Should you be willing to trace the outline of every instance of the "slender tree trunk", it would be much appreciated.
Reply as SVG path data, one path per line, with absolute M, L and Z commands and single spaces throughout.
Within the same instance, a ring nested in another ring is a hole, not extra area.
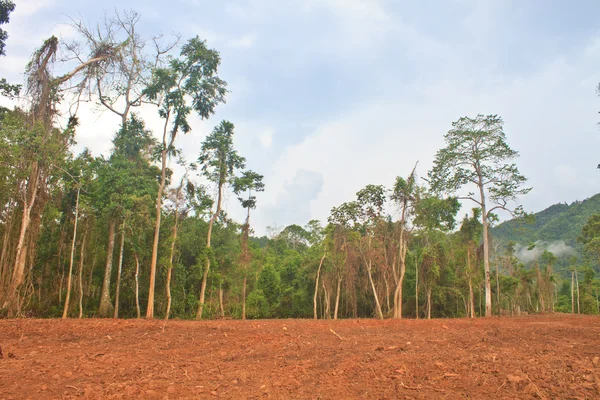
M 122 227 L 120 247 L 119 259 L 117 275 L 116 290 L 114 311 L 113 318 L 118 318 L 119 310 L 120 288 L 122 271 L 123 259 L 124 248 L 125 238 L 125 219 L 122 224 Z
M 496 265 L 497 269 L 496 270 L 497 274 L 496 275 L 497 297 L 498 311 L 498 315 L 501 315 L 501 297 L 499 281 L 499 262 L 497 262 Z
M 89 223 L 85 230 L 84 229 L 84 234 L 82 239 L 80 251 L 79 268 L 78 274 L 79 276 L 78 282 L 79 284 L 79 313 L 78 318 L 81 319 L 83 315 L 83 270 L 84 264 L 85 248 L 86 240 L 89 228 Z
M 473 289 L 472 280 L 470 276 L 469 278 L 469 306 L 470 313 L 469 317 L 472 318 L 474 318 L 475 317 L 474 312 L 474 293 Z
M 62 318 L 65 319 L 67 318 L 70 300 L 71 291 L 71 287 L 74 258 L 76 241 L 77 237 L 77 231 L 79 212 L 79 207 L 80 187 L 78 187 L 76 199 L 75 216 L 72 242 L 71 246 L 70 259 L 69 269 L 67 283 L 67 291 L 63 311 Z
M 482 217 L 483 243 L 484 261 L 485 283 L 485 316 L 488 317 L 492 316 L 492 305 L 491 290 L 490 273 L 489 250 L 490 243 L 489 236 L 489 230 L 488 228 L 489 224 L 487 212 L 485 194 L 482 178 L 480 175 L 478 184 L 480 191 Z
M 373 292 L 374 298 L 376 305 L 376 310 L 377 314 L 380 319 L 384 319 L 376 288 L 372 277 L 372 261 L 369 259 L 367 263 L 367 267 L 368 275 L 371 286 Z
M 432 288 L 430 287 L 429 286 L 426 290 L 427 298 L 427 319 L 431 319 L 431 310 L 432 306 L 431 301 Z
M 219 286 L 219 301 L 220 311 L 220 315 L 222 319 L 225 317 L 223 301 L 223 288 L 221 283 Z
M 242 320 L 245 320 L 246 318 L 246 295 L 247 281 L 247 277 L 245 274 L 243 278 L 242 295 Z
M 93 273 L 97 258 L 97 252 L 94 251 L 94 255 L 90 269 L 88 280 L 88 283 L 86 289 L 86 294 L 89 298 L 91 295 L 92 286 L 93 280 Z
M 136 308 L 137 318 L 140 319 L 141 317 L 141 312 L 139 300 L 139 259 L 137 253 L 134 253 L 135 263 L 136 261 L 135 280 L 135 294 Z
M 572 271 L 571 290 L 571 303 L 572 307 L 571 308 L 571 313 L 574 314 L 575 312 L 575 294 L 574 289 L 575 279 L 575 275 L 574 271 Z
M 337 320 L 338 318 L 339 304 L 341 289 L 342 276 L 338 276 L 337 281 L 337 285 L 336 296 L 334 312 L 334 320 Z
M 317 313 L 317 303 L 318 291 L 320 274 L 322 266 L 326 256 L 326 253 L 324 253 L 320 261 L 316 276 L 315 289 L 314 297 L 313 301 L 314 309 L 314 317 L 315 321 L 318 318 Z
M 390 303 L 390 289 L 388 279 L 386 275 L 385 274 L 383 278 L 386 291 L 385 297 L 386 301 L 386 313 L 390 313 L 388 312 L 392 309 Z
M 418 294 L 419 278 L 418 263 L 418 259 L 416 253 L 415 255 L 415 270 L 416 274 L 415 293 L 416 313 L 416 318 L 418 321 L 419 317 L 419 303 Z
M 107 253 L 103 283 L 99 308 L 99 315 L 102 317 L 106 317 L 110 316 L 113 308 L 110 297 L 110 286 L 115 240 L 115 230 L 116 222 L 112 219 L 109 224 L 108 243 Z
M 325 309 L 324 311 L 325 319 L 331 319 L 330 306 L 330 297 L 326 287 L 325 282 L 322 283 L 324 294 L 324 303 Z
M 165 320 L 169 320 L 170 311 L 172 302 L 171 289 L 171 282 L 175 249 L 177 238 L 178 233 L 179 211 L 179 199 L 183 184 L 183 178 L 181 183 L 176 193 L 175 210 L 175 218 L 173 230 L 173 235 L 170 250 L 169 266 L 168 266 L 166 283 L 167 305 L 165 316 Z
M 156 201 L 156 216 L 153 243 L 153 249 L 151 261 L 148 300 L 146 318 L 150 319 L 154 318 L 154 303 L 155 291 L 156 271 L 160 230 L 162 207 L 162 198 L 166 181 L 167 152 L 167 148 L 165 147 L 162 152 L 161 157 L 161 179 Z M 166 123 L 165 125 L 165 131 L 166 129 Z
M 210 258 L 208 254 L 207 254 L 200 294 L 199 303 L 196 319 L 201 319 L 202 317 L 205 299 L 205 295 L 207 282 L 210 266 Z M 221 211 L 222 199 L 222 195 L 224 182 L 219 182 L 218 193 L 217 205 L 216 210 L 209 222 L 207 238 L 207 249 L 211 249 L 211 238 L 213 225 L 219 215 Z
M 575 272 L 576 287 L 577 293 L 577 314 L 580 314 L 580 290 L 578 280 L 578 274 L 576 269 Z

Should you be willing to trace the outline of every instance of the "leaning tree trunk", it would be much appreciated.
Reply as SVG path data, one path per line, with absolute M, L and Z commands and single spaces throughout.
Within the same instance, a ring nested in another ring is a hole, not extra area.
M 122 270 L 123 260 L 125 232 L 125 220 L 122 224 L 121 241 L 120 246 L 119 261 L 117 275 L 116 289 L 115 300 L 115 304 L 113 318 L 118 318 L 119 309 L 120 289 Z
M 374 298 L 376 305 L 376 311 L 380 319 L 384 319 L 382 311 L 377 292 L 372 276 L 372 261 L 370 258 L 367 262 L 367 266 L 368 276 L 371 286 L 373 292 Z
M 70 260 L 68 276 L 67 283 L 67 291 L 63 311 L 62 318 L 65 319 L 67 318 L 69 305 L 70 301 L 71 289 L 72 276 L 74 257 L 75 251 L 75 247 L 77 235 L 77 231 L 79 212 L 79 207 L 80 187 L 78 187 L 76 200 L 75 215 L 72 243 L 70 255 Z
M 102 287 L 100 303 L 98 312 L 100 317 L 107 317 L 111 315 L 113 308 L 110 297 L 110 286 L 115 240 L 115 229 L 116 223 L 113 219 L 109 224 L 108 243 L 107 254 L 105 268 L 103 283 Z
M 317 312 L 317 307 L 318 287 L 321 269 L 322 266 L 325 258 L 326 257 L 326 253 L 324 253 L 320 261 L 316 277 L 315 290 L 313 302 L 314 308 L 314 319 L 318 319 Z

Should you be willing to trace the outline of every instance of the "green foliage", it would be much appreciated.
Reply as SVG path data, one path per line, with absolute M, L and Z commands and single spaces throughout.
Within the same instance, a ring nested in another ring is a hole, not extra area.
M 252 319 L 263 318 L 267 318 L 271 316 L 269 301 L 264 293 L 261 289 L 256 289 L 250 293 L 247 299 L 247 316 Z

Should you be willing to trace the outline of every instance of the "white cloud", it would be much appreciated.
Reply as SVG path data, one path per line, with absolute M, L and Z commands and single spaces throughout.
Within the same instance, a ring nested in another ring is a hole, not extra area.
M 55 2 L 54 0 L 25 0 L 16 2 L 16 7 L 14 13 L 19 16 L 29 16 L 36 13 L 41 10 L 48 7 L 52 6 Z
M 248 49 L 254 47 L 257 41 L 257 35 L 255 34 L 245 34 L 243 36 L 231 39 L 229 42 L 230 46 L 234 47 L 235 48 L 239 48 Z
M 270 148 L 272 145 L 274 131 L 271 129 L 269 129 L 260 134 L 259 138 L 261 145 L 265 148 Z

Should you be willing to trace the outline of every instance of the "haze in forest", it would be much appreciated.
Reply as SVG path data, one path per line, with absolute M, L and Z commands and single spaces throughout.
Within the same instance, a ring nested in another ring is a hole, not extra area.
M 146 34 L 179 32 L 184 38 L 198 35 L 222 54 L 221 76 L 230 86 L 226 104 L 219 107 L 211 121 L 192 120 L 193 131 L 178 142 L 188 160 L 196 159 L 201 141 L 220 119 L 235 120 L 239 152 L 250 155 L 247 166 L 264 174 L 267 191 L 258 195 L 259 206 L 253 217 L 257 234 L 264 234 L 268 225 L 302 224 L 313 218 L 325 221 L 332 207 L 350 199 L 361 188 L 370 183 L 391 185 L 396 175 L 406 175 L 419 159 L 418 174 L 424 177 L 452 122 L 464 115 L 501 114 L 509 144 L 520 153 L 519 166 L 534 190 L 519 200 L 527 211 L 538 211 L 555 203 L 581 200 L 598 192 L 600 176 L 595 168 L 600 140 L 597 126 L 599 101 L 594 90 L 600 80 L 600 30 L 596 20 L 600 7 L 597 1 L 578 1 L 576 7 L 563 1 L 519 1 L 485 2 L 470 0 L 424 3 L 371 0 L 294 0 L 283 2 L 272 0 L 217 2 L 185 0 L 163 4 L 132 1 L 111 2 L 35 0 L 19 2 L 6 29 L 9 34 L 5 57 L 0 60 L 3 76 L 12 82 L 22 81 L 23 69 L 33 50 L 52 32 L 67 40 L 74 35 L 69 16 L 95 25 L 105 10 L 133 8 L 141 14 L 140 29 Z M 107 154 L 120 119 L 108 112 L 100 114 L 81 109 L 77 151 L 88 146 L 94 155 Z M 161 124 L 154 110 L 143 115 L 148 127 L 157 135 Z M 242 220 L 243 212 L 232 195 L 225 205 L 235 219 Z

